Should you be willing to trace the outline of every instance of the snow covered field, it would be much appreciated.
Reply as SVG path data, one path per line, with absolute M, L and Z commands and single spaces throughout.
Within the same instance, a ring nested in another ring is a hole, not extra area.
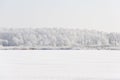
M 65 50 L 24 50 L 0 50 L 0 80 L 120 80 L 120 51 L 114 50 L 116 51 L 106 50 Z

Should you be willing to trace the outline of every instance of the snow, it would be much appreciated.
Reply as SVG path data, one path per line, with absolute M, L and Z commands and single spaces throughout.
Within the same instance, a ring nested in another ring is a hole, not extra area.
M 119 80 L 120 78 L 120 51 L 114 50 L 116 51 L 108 50 L 67 50 L 0 50 L 0 80 Z
M 65 50 L 64 49 L 68 50 L 66 49 L 80 49 L 78 50 L 83 49 L 81 50 L 88 49 L 106 50 L 120 50 L 120 33 L 110 33 L 102 32 L 91 30 L 87 30 L 71 29 L 67 29 L 59 28 L 61 29 L 53 28 L 36 28 L 34 29 L 30 28 L 14 29 L 10 28 L 12 29 L 8 29 L 4 30 L 0 29 L 0 49 L 16 49 L 14 50 L 21 49 L 33 49 L 40 50 L 45 49 L 49 50 L 52 49 L 56 50 L 59 49 Z

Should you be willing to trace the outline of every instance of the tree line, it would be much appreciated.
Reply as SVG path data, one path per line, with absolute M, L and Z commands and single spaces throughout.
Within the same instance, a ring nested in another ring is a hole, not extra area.
M 3 47 L 11 47 L 9 46 L 18 47 L 40 47 L 53 48 L 57 47 L 62 48 L 68 47 L 72 48 L 79 47 L 77 48 L 88 47 L 106 47 L 104 46 L 111 47 L 119 47 L 120 45 L 120 34 L 118 33 L 108 33 L 99 31 L 91 30 L 87 30 L 71 29 L 55 28 L 34 28 L 36 29 L 30 28 L 22 28 L 20 29 L 1 29 L 0 32 L 0 46 Z

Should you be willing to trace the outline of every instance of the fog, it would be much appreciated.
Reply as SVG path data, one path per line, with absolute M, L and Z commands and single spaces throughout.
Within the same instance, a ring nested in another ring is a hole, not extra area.
M 14 0 L 0 0 L 0 27 L 4 27 L 8 28 L 12 27 L 13 28 L 20 28 L 27 27 L 25 28 L 34 27 L 40 28 L 42 27 L 46 27 L 51 28 L 49 27 L 66 28 L 74 28 L 96 30 L 111 32 L 120 32 L 119 25 L 120 27 L 120 22 L 119 24 L 120 18 L 120 9 L 119 11 L 120 5 L 119 6 L 120 1 L 118 0 L 78 0 L 22 0 L 18 1 Z

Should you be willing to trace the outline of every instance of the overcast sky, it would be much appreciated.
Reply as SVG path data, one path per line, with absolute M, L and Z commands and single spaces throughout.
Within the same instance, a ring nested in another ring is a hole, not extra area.
M 120 0 L 0 0 L 0 27 L 22 27 L 56 27 L 73 28 L 88 29 L 92 29 L 105 31 L 120 32 Z

